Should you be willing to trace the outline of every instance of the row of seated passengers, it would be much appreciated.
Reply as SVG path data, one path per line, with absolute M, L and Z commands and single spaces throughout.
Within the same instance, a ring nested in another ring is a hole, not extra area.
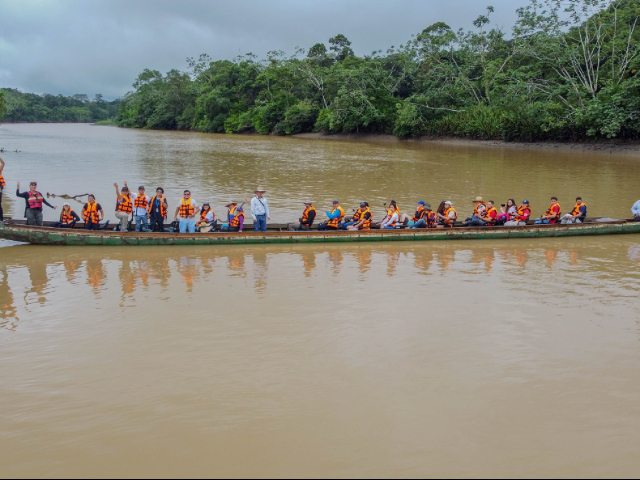
M 380 223 L 374 223 L 368 202 L 363 202 L 351 218 L 346 218 L 346 213 L 337 200 L 333 202 L 333 210 L 325 212 L 329 220 L 318 225 L 318 230 L 368 230 L 372 228 L 391 229 L 405 227 L 416 228 L 446 228 L 454 225 L 458 217 L 457 211 L 450 201 L 443 201 L 435 212 L 431 209 L 431 205 L 422 201 L 418 202 L 415 213 L 411 216 L 400 213 L 396 200 L 391 200 L 385 217 Z M 532 211 L 527 199 L 517 208 L 514 199 L 509 199 L 507 203 L 500 206 L 499 213 L 493 201 L 484 202 L 481 197 L 476 197 L 474 213 L 462 224 L 468 226 L 524 226 L 530 219 Z M 579 223 L 584 221 L 587 215 L 587 207 L 579 196 L 576 200 L 576 204 L 571 213 L 562 216 L 562 210 L 557 198 L 552 196 L 550 207 L 543 216 L 535 220 L 534 224 Z M 305 210 L 299 221 L 288 225 L 289 231 L 301 231 L 310 230 L 316 217 L 316 210 L 310 202 L 305 202 Z
M 331 211 L 326 212 L 328 219 L 318 225 L 318 230 L 368 230 L 372 228 L 389 229 L 399 228 L 403 226 L 413 228 L 444 228 L 453 226 L 458 217 L 457 211 L 450 201 L 443 201 L 434 213 L 430 204 L 420 201 L 413 216 L 401 213 L 395 200 L 390 201 L 385 218 L 380 223 L 375 223 L 368 202 L 362 202 L 351 218 L 347 218 L 345 211 L 336 200 Z M 462 224 L 469 226 L 494 226 L 498 225 L 513 226 L 526 225 L 531 216 L 532 211 L 529 202 L 525 199 L 518 208 L 512 199 L 500 206 L 499 213 L 493 201 L 484 202 L 480 196 L 474 201 L 475 205 L 473 214 Z M 550 206 L 545 214 L 535 220 L 535 224 L 576 223 L 583 222 L 587 215 L 587 207 L 579 196 L 576 200 L 576 204 L 571 212 L 563 217 L 561 207 L 556 197 L 552 197 Z M 154 203 L 158 209 L 158 214 L 150 230 L 163 230 L 168 207 L 164 198 L 159 203 L 155 197 L 143 206 L 135 202 L 119 202 L 116 213 L 124 213 L 126 218 L 132 213 L 134 208 L 145 208 L 151 217 Z M 86 229 L 99 229 L 99 223 L 105 217 L 102 208 L 91 195 L 82 210 Z M 222 227 L 223 231 L 242 231 L 244 222 L 244 211 L 234 201 L 227 205 L 227 218 L 228 224 Z M 316 220 L 317 212 L 311 201 L 305 201 L 305 209 L 299 221 L 288 225 L 289 231 L 309 231 Z M 216 217 L 209 204 L 205 202 L 200 213 L 200 218 L 196 225 L 200 231 L 207 232 L 215 229 Z M 61 214 L 59 226 L 63 228 L 73 227 L 80 219 L 66 203 Z M 194 216 L 194 209 L 183 201 L 177 211 L 182 219 Z

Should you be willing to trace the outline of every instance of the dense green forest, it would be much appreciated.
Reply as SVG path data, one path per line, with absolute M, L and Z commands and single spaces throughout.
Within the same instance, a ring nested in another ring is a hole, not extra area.
M 1 121 L 6 111 L 6 102 L 4 94 L 4 92 L 0 90 L 0 121 Z
M 62 122 L 79 123 L 95 122 L 114 118 L 120 105 L 120 100 L 110 101 L 105 101 L 99 93 L 94 99 L 89 99 L 87 95 L 80 94 L 69 97 L 59 95 L 55 96 L 49 94 L 39 95 L 31 93 L 23 93 L 15 89 L 0 89 L 0 120 L 7 122 L 45 122 L 58 123 Z M 6 105 L 3 119 L 3 98 Z
M 122 127 L 190 130 L 233 133 L 248 132 L 285 135 L 311 131 L 388 133 L 401 137 L 444 135 L 513 140 L 556 139 L 581 139 L 589 137 L 638 138 L 640 133 L 639 32 L 640 0 L 532 0 L 528 6 L 517 10 L 517 21 L 509 34 L 491 26 L 492 6 L 475 20 L 471 29 L 454 31 L 445 23 L 435 23 L 407 40 L 405 44 L 361 57 L 355 55 L 349 40 L 341 34 L 306 50 L 298 48 L 292 57 L 273 50 L 262 61 L 250 53 L 232 60 L 213 60 L 205 54 L 188 60 L 188 71 L 172 70 L 165 75 L 153 70 L 144 70 L 133 85 L 135 90 L 124 97 L 115 121 Z

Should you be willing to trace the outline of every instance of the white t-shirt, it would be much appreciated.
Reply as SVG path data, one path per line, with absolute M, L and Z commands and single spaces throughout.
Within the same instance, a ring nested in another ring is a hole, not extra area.
M 146 216 L 147 214 L 147 209 L 139 207 L 134 207 L 133 210 L 133 215 L 136 216 Z M 135 201 L 138 195 L 134 193 L 131 194 L 132 204 L 135 204 Z M 149 197 L 145 195 L 145 197 L 147 201 L 147 205 L 148 205 L 150 201 Z
M 209 223 L 212 223 L 214 219 L 214 214 L 212 210 L 209 210 L 205 216 L 205 220 Z

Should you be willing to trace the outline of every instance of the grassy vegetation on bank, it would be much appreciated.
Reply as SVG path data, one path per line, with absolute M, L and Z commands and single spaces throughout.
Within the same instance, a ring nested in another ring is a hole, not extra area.
M 102 126 L 117 126 L 117 122 L 116 124 L 115 119 L 112 118 L 110 119 L 102 120 L 94 122 L 95 125 Z
M 532 0 L 528 6 L 517 11 L 517 21 L 509 34 L 491 26 L 491 6 L 474 21 L 472 30 L 454 31 L 444 23 L 435 23 L 397 47 L 360 57 L 354 54 L 349 40 L 342 34 L 329 39 L 328 46 L 319 42 L 307 50 L 298 49 L 293 56 L 271 51 L 262 61 L 250 53 L 232 60 L 214 60 L 205 55 L 189 60 L 187 72 L 172 70 L 165 75 L 153 70 L 144 70 L 133 85 L 135 90 L 124 97 L 115 120 L 122 127 L 288 135 L 313 131 L 332 133 L 385 133 L 401 137 L 440 136 L 527 141 L 542 140 L 578 140 L 588 138 L 639 138 L 640 130 L 639 30 L 640 0 Z

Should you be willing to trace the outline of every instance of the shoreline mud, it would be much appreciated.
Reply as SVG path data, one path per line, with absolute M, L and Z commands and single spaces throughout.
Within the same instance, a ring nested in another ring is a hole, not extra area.
M 293 135 L 294 138 L 331 140 L 341 141 L 350 140 L 358 140 L 397 143 L 431 143 L 445 145 L 498 148 L 551 150 L 566 151 L 579 151 L 604 154 L 620 154 L 636 156 L 640 156 L 640 140 L 597 140 L 582 142 L 568 142 L 548 141 L 526 142 L 469 139 L 456 137 L 424 137 L 413 139 L 401 139 L 392 135 L 363 133 L 349 134 L 302 133 Z

